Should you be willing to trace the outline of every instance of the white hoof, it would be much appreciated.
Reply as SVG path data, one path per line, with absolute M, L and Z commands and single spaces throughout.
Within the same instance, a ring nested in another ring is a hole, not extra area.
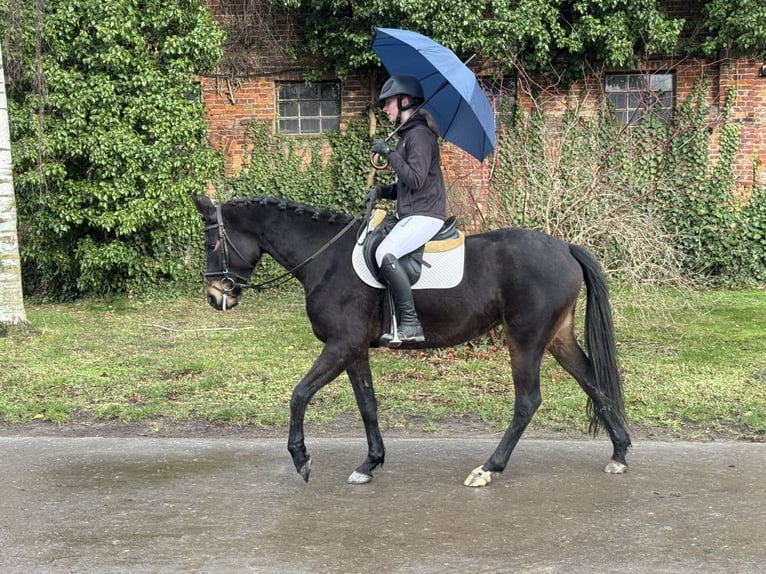
M 622 463 L 612 460 L 604 467 L 604 472 L 611 474 L 624 474 L 628 470 L 628 466 Z
M 470 487 L 482 487 L 486 486 L 491 482 L 492 476 L 492 472 L 486 471 L 480 466 L 473 470 L 465 480 L 463 485 Z
M 353 484 L 357 485 L 369 483 L 374 477 L 371 475 L 360 473 L 355 470 L 348 478 L 347 481 L 348 484 Z

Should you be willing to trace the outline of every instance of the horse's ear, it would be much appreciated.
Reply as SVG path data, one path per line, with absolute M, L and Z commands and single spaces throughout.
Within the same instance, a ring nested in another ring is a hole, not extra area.
M 207 195 L 203 194 L 196 197 L 192 198 L 196 208 L 202 215 L 208 217 L 213 215 L 215 210 L 214 204 L 210 198 Z

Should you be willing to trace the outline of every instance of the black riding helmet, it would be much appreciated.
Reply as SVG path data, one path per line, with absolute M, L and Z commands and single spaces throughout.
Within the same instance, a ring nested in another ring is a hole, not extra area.
M 379 100 L 382 104 L 386 98 L 397 96 L 397 103 L 399 111 L 404 111 L 420 104 L 424 101 L 424 94 L 423 89 L 419 81 L 415 77 L 406 75 L 397 75 L 389 78 L 384 84 L 379 95 Z M 409 96 L 412 102 L 407 106 L 402 106 L 402 96 Z

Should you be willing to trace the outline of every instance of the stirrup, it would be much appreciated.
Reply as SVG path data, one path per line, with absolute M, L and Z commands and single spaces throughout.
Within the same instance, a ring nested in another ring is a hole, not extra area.
M 394 332 L 387 332 L 382 335 L 379 340 L 379 344 L 383 346 L 389 346 L 391 342 L 397 339 L 397 334 L 394 330 Z
M 396 316 L 395 308 L 392 298 L 391 300 L 391 307 L 393 311 L 391 315 L 391 331 L 382 335 L 379 341 L 381 344 L 390 348 L 398 348 L 401 344 L 401 339 L 399 338 L 398 327 L 398 322 Z M 391 297 L 390 292 L 389 293 L 389 297 Z

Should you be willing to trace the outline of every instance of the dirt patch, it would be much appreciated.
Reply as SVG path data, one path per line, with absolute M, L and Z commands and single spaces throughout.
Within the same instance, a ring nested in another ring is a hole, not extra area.
M 269 427 L 254 425 L 237 425 L 213 422 L 202 419 L 193 419 L 185 421 L 174 421 L 161 418 L 136 421 L 102 420 L 82 417 L 63 423 L 54 423 L 47 421 L 17 422 L 0 422 L 0 436 L 134 437 L 139 436 L 177 438 L 225 437 L 240 438 L 287 438 L 287 427 Z M 435 422 L 416 417 L 409 417 L 401 424 L 394 426 L 382 426 L 383 437 L 441 437 L 502 436 L 496 425 L 488 423 L 475 416 L 467 415 L 449 417 Z M 639 425 L 631 425 L 630 430 L 633 441 L 642 440 L 658 440 L 662 441 L 683 440 L 709 441 L 720 440 L 740 440 L 754 442 L 766 442 L 766 435 L 746 430 L 726 427 L 712 428 L 690 425 L 677 429 Z M 363 427 L 356 413 L 345 413 L 326 423 L 306 423 L 306 437 L 359 437 L 364 435 Z M 573 440 L 586 440 L 592 437 L 583 430 L 574 429 L 560 430 L 538 427 L 533 424 L 524 433 L 525 438 Z

